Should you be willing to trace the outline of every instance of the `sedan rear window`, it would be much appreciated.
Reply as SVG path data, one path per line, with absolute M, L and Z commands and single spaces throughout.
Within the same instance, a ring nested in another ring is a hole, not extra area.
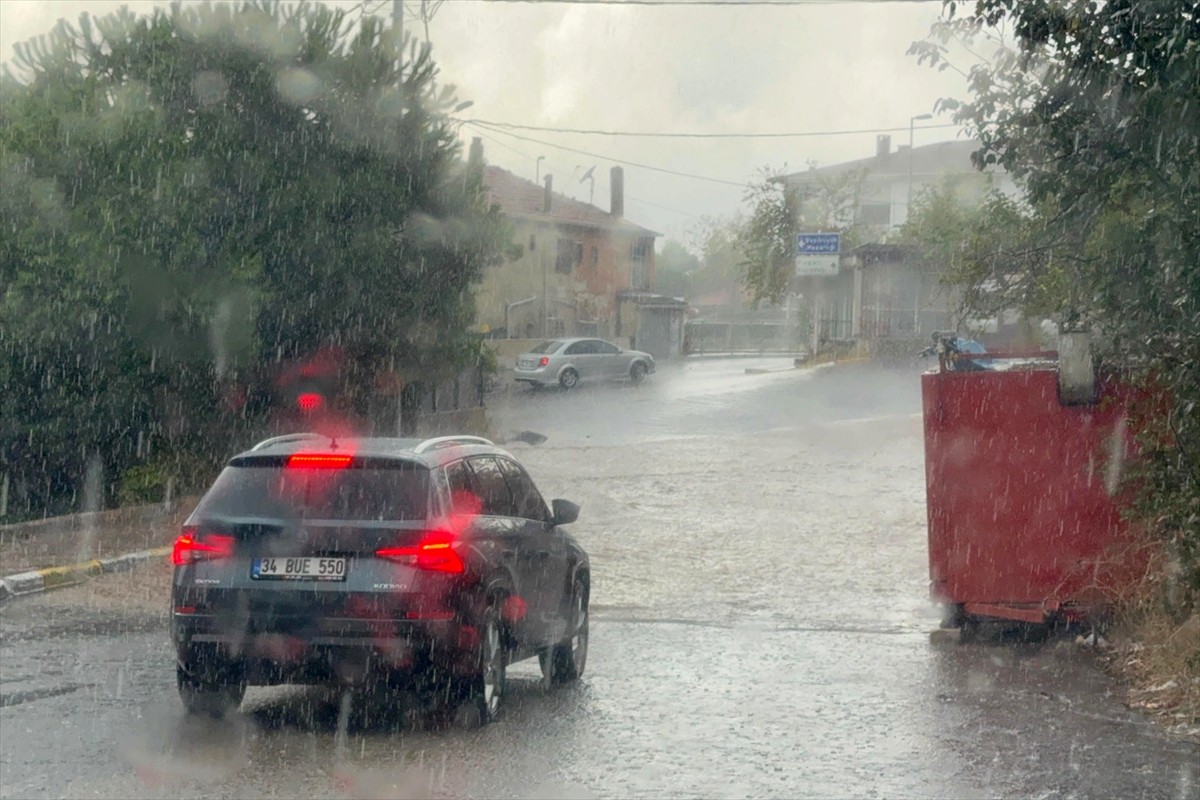
M 424 466 L 407 462 L 394 462 L 383 466 L 354 464 L 344 468 L 285 467 L 278 458 L 265 461 L 243 460 L 225 468 L 194 512 L 200 517 L 245 517 L 285 519 L 380 521 L 422 520 L 427 514 L 429 472 Z
M 545 341 L 539 344 L 529 352 L 537 354 L 551 354 L 556 352 L 563 346 L 564 342 L 561 340 L 552 340 L 548 341 Z

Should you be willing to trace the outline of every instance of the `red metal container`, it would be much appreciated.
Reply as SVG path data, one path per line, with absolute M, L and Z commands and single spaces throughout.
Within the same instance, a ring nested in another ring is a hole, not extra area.
M 1036 365 L 1015 366 L 1002 353 L 982 355 L 1001 369 L 949 372 L 950 360 L 922 376 L 931 596 L 948 606 L 960 621 L 987 617 L 1044 624 L 1055 618 L 1078 619 L 1103 611 L 1135 578 L 1145 573 L 1145 554 L 1122 519 L 1116 487 L 1132 445 L 1127 423 L 1130 392 L 1114 379 L 1097 381 L 1095 403 L 1072 406 L 1061 401 L 1055 353 L 1042 353 Z

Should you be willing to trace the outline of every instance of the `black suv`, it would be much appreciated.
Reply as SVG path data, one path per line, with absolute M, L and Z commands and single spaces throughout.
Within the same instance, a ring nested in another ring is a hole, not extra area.
M 189 711 L 219 716 L 239 706 L 247 684 L 314 683 L 363 686 L 385 683 L 428 688 L 483 723 L 495 717 L 503 699 L 506 664 L 537 655 L 548 683 L 576 680 L 584 671 L 588 639 L 589 560 L 581 546 L 560 526 L 577 519 L 579 506 L 557 499 L 549 509 L 527 473 L 512 455 L 479 437 L 462 436 L 417 440 L 381 438 L 334 439 L 318 434 L 295 434 L 268 439 L 231 460 L 190 516 L 173 549 L 172 627 L 180 695 Z

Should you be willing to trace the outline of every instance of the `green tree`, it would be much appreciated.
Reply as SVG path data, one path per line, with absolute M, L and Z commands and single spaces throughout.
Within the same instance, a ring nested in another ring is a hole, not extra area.
M 1108 358 L 1167 389 L 1171 412 L 1150 417 L 1142 509 L 1171 541 L 1184 563 L 1193 597 L 1200 597 L 1200 310 L 1200 105 L 1200 5 L 1169 0 L 1048 0 L 1030 3 L 1005 0 L 946 3 L 946 16 L 928 40 L 912 46 L 921 61 L 943 68 L 949 40 L 996 43 L 994 57 L 970 70 L 971 100 L 941 103 L 983 144 L 973 157 L 978 165 L 1001 164 L 1026 188 L 1032 210 L 1019 221 L 1025 246 L 1011 249 L 998 271 L 1011 278 L 1003 288 L 1013 306 L 1035 302 L 1064 321 L 1087 325 L 1104 332 Z
M 766 302 L 777 303 L 781 300 L 791 283 L 794 273 L 796 235 L 799 230 L 799 197 L 785 185 L 779 173 L 766 169 L 760 171 L 760 178 L 746 189 L 744 200 L 751 208 L 750 214 L 738 229 L 733 245 L 741 255 L 742 280 L 754 303 Z
M 677 240 L 672 239 L 665 242 L 655 261 L 655 290 L 663 294 L 680 297 L 686 297 L 691 290 L 691 277 L 700 268 L 700 259 L 687 249 L 685 245 Z
M 907 220 L 891 241 L 909 247 L 910 259 L 928 273 L 938 276 L 945 290 L 958 294 L 961 318 L 993 318 L 1015 309 L 1034 319 L 1059 316 L 1063 291 L 1061 270 L 1055 268 L 1039 216 L 1021 202 L 999 193 L 988 194 L 978 202 L 965 201 L 951 181 L 943 181 L 917 195 Z M 1041 276 L 1036 282 L 1028 279 L 1034 274 Z
M 765 168 L 759 171 L 759 179 L 748 187 L 743 200 L 751 207 L 750 214 L 739 226 L 735 241 L 736 250 L 741 253 L 742 281 L 754 303 L 779 303 L 792 284 L 794 274 L 796 237 L 799 232 L 837 232 L 843 234 L 842 247 L 847 250 L 857 245 L 864 237 L 856 216 L 863 181 L 867 174 L 865 169 L 854 169 L 832 175 L 815 175 L 798 186 L 789 186 L 781 172 Z
M 88 459 L 102 458 L 108 477 L 155 459 L 169 471 L 201 473 L 264 421 L 265 403 L 232 398 L 229 384 L 260 381 L 274 363 L 333 347 L 346 355 L 340 379 L 348 412 L 367 412 L 378 373 L 394 369 L 415 377 L 457 367 L 472 350 L 468 332 L 474 312 L 470 286 L 502 250 L 507 224 L 484 200 L 480 173 L 463 169 L 446 113 L 455 100 L 451 88 L 439 86 L 428 48 L 413 49 L 401 68 L 398 48 L 381 22 L 306 3 L 243 2 L 234 4 L 178 4 L 141 18 L 127 12 L 59 24 L 50 35 L 18 46 L 14 69 L 0 84 L 0 203 L 12 234 L 0 243 L 0 332 L 4 459 L 27 512 L 69 505 Z

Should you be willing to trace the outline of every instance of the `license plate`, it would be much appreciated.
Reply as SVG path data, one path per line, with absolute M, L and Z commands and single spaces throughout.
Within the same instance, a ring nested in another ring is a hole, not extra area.
M 258 580 L 338 581 L 345 581 L 348 566 L 346 558 L 322 557 L 268 557 L 254 559 L 252 563 L 251 578 Z

